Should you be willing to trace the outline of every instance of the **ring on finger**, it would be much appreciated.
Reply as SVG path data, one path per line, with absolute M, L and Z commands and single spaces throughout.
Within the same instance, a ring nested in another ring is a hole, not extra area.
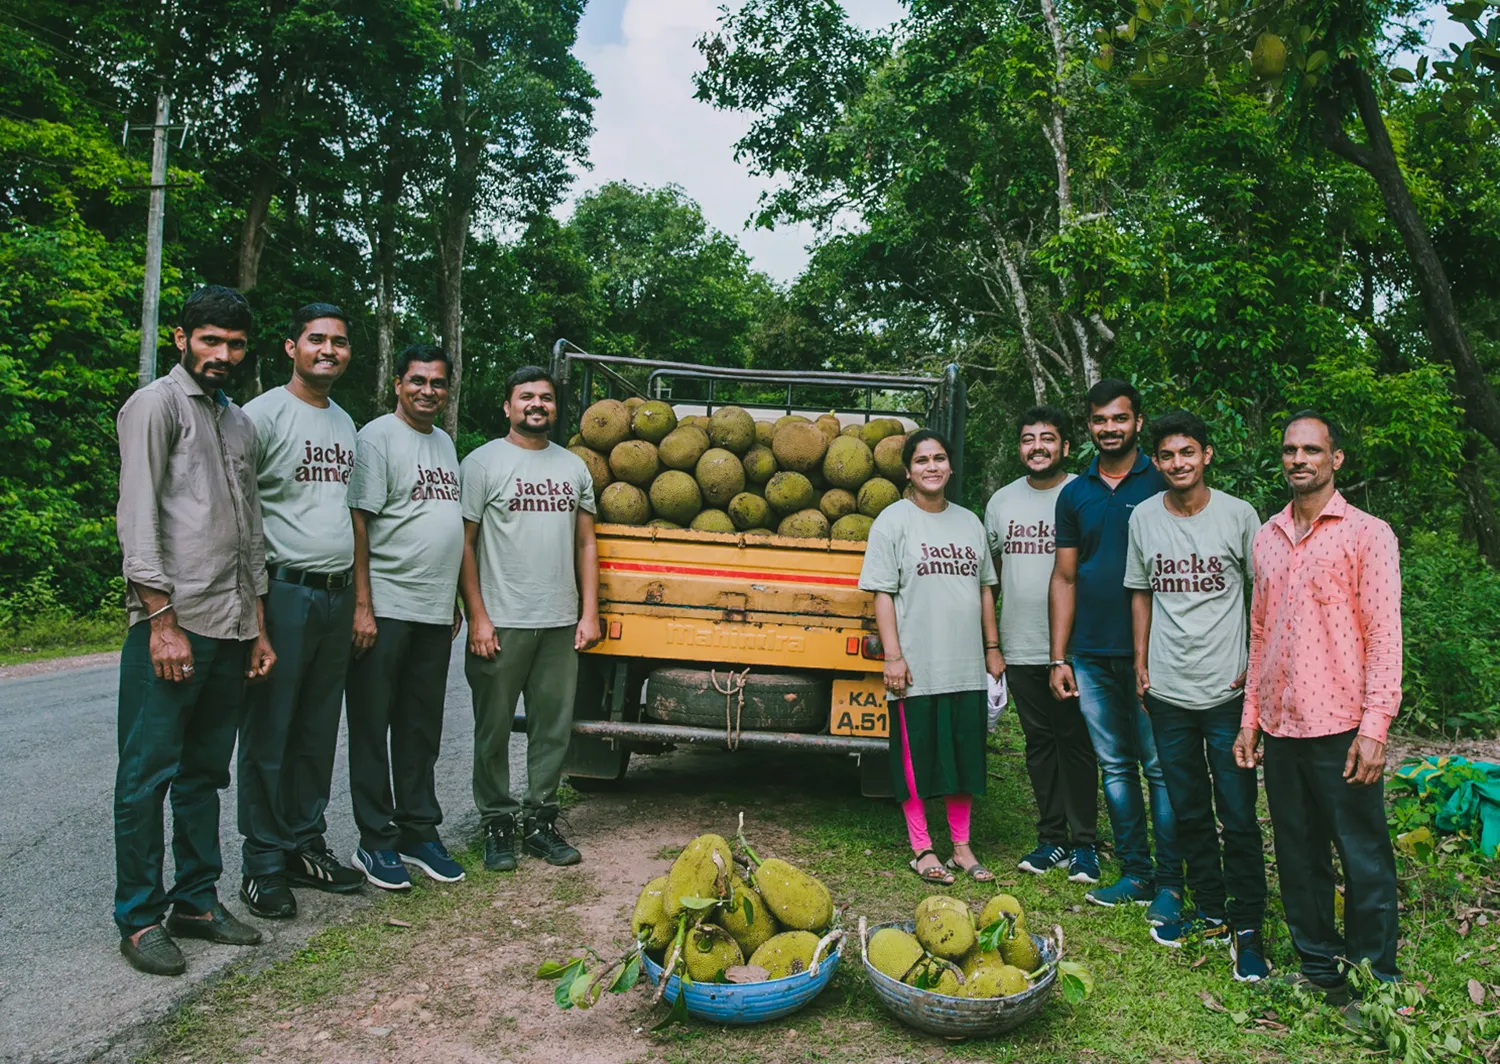
M 192 664 L 182 665 L 181 670 L 184 675 L 192 675 L 194 672 L 194 667 Z

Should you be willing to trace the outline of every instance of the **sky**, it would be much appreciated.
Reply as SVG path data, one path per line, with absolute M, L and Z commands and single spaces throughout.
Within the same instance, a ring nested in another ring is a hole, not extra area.
M 592 169 L 578 171 L 574 194 L 591 190 L 615 179 L 653 187 L 674 182 L 699 203 L 709 224 L 737 238 L 758 269 L 785 283 L 795 278 L 807 261 L 812 232 L 805 226 L 781 227 L 774 231 L 746 228 L 760 193 L 771 185 L 734 160 L 734 145 L 750 125 L 747 115 L 717 111 L 693 98 L 692 76 L 702 62 L 692 42 L 716 25 L 721 4 L 737 7 L 742 0 L 591 0 L 580 23 L 576 53 L 591 71 L 600 94 L 595 106 L 595 130 L 589 152 Z M 903 13 L 899 0 L 845 0 L 855 22 L 870 29 L 888 26 Z M 1464 32 L 1449 21 L 1441 7 L 1435 4 L 1428 13 L 1434 24 L 1435 48 Z

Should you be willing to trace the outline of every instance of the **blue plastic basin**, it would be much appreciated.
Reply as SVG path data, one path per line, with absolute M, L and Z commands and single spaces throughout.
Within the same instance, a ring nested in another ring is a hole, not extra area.
M 725 1025 L 748 1025 L 779 1019 L 804 1007 L 829 985 L 838 967 L 840 942 L 820 962 L 816 976 L 809 971 L 766 982 L 743 984 L 709 984 L 693 982 L 686 989 L 686 1007 L 690 1017 Z M 653 986 L 659 984 L 664 969 L 649 956 L 642 954 L 643 965 Z M 684 992 L 680 978 L 673 974 L 663 997 L 669 1002 L 675 1002 L 679 994 Z

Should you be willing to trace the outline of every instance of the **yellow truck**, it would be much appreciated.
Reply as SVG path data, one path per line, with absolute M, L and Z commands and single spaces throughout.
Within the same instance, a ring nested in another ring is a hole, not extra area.
M 602 641 L 581 663 L 574 727 L 565 770 L 574 786 L 587 789 L 622 779 L 632 752 L 659 752 L 682 744 L 707 744 L 736 751 L 779 750 L 846 754 L 858 759 L 865 796 L 890 795 L 883 661 L 871 596 L 857 587 L 865 543 L 599 524 L 598 529 Z M 682 417 L 736 404 L 765 420 L 796 412 L 810 417 L 834 411 L 845 424 L 897 416 L 910 431 L 920 424 L 939 430 L 954 443 L 952 495 L 961 488 L 965 390 L 956 365 L 938 377 L 728 368 L 590 354 L 560 339 L 554 347 L 552 368 L 561 393 L 557 440 L 565 443 L 587 405 L 604 397 L 667 398 Z

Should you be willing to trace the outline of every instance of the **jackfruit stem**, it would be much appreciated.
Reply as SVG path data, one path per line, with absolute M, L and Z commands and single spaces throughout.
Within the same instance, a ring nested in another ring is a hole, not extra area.
M 678 919 L 678 927 L 670 953 L 663 968 L 662 978 L 652 999 L 653 1005 L 661 1001 L 673 973 L 677 965 L 682 958 L 682 948 L 686 939 L 688 912 L 683 912 Z
M 763 863 L 746 839 L 744 832 L 744 814 L 742 810 L 738 816 L 737 838 L 741 846 L 754 864 L 754 868 L 758 870 L 759 866 Z

